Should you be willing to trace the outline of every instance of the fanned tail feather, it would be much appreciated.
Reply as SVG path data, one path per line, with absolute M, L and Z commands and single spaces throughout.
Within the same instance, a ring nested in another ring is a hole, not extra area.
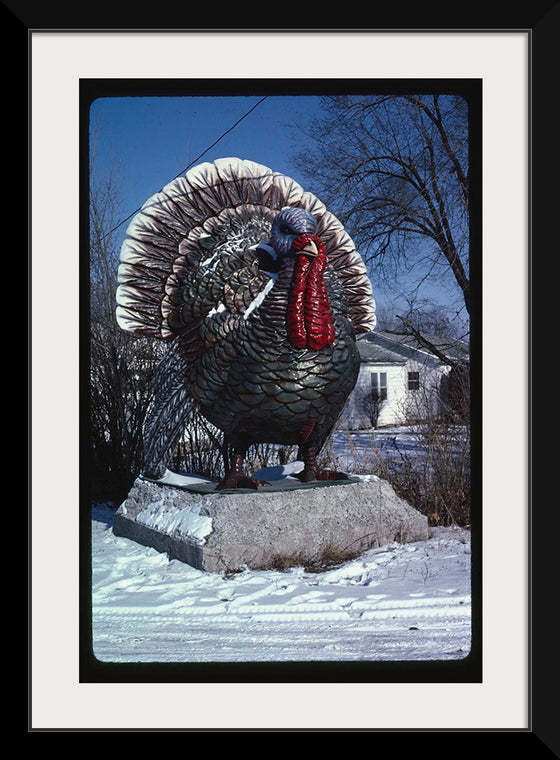
M 209 311 L 220 302 L 220 293 L 212 274 L 220 262 L 213 255 L 212 240 L 230 229 L 232 245 L 244 242 L 238 238 L 238 228 L 243 228 L 251 220 L 257 220 L 262 230 L 252 229 L 253 239 L 244 241 L 246 246 L 264 241 L 273 219 L 283 206 L 303 207 L 317 218 L 317 233 L 324 242 L 328 263 L 341 283 L 349 305 L 349 316 L 358 332 L 367 332 L 375 327 L 375 305 L 364 262 L 340 222 L 316 196 L 303 190 L 296 181 L 255 162 L 225 157 L 212 163 L 200 164 L 170 183 L 146 202 L 129 226 L 122 248 L 117 295 L 117 320 L 122 329 L 171 341 L 191 324 L 193 319 L 204 319 Z M 266 285 L 266 278 L 261 278 L 260 289 Z M 244 267 L 247 262 L 240 260 L 239 266 Z M 192 299 L 192 293 L 201 297 Z

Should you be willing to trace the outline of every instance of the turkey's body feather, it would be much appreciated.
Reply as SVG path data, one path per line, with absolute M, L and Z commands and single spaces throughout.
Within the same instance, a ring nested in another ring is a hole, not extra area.
M 296 349 L 289 343 L 285 316 L 291 271 L 288 267 L 279 277 L 259 308 L 226 336 L 224 340 L 211 346 L 189 372 L 189 382 L 192 394 L 206 418 L 225 433 L 234 445 L 267 442 L 288 445 L 313 441 L 320 449 L 339 416 L 356 381 L 359 368 L 359 355 L 354 339 L 354 327 L 346 315 L 347 307 L 332 275 L 329 290 L 335 325 L 335 341 L 319 351 L 306 348 Z M 310 431 L 309 420 L 314 423 Z
M 354 334 L 374 329 L 375 306 L 363 261 L 339 221 L 313 196 L 291 179 L 251 161 L 225 159 L 196 167 L 148 200 L 129 227 L 121 252 L 116 318 L 123 329 L 169 341 L 170 347 L 156 374 L 154 403 L 145 427 L 145 471 L 160 476 L 194 404 L 242 453 L 252 443 L 300 444 L 305 451 L 318 452 L 334 426 L 358 377 L 359 359 Z

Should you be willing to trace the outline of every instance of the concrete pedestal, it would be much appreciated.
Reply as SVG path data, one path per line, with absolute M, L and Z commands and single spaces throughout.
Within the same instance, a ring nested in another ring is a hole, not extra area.
M 136 480 L 127 498 L 116 513 L 113 529 L 115 534 L 154 548 L 199 569 L 210 572 L 232 572 L 245 568 L 260 569 L 299 566 L 319 567 L 326 561 L 343 561 L 368 549 L 397 541 L 402 543 L 423 540 L 428 537 L 427 518 L 397 496 L 389 484 L 373 476 L 325 484 L 302 484 L 287 471 L 260 473 L 268 477 L 270 485 L 256 491 L 215 492 L 215 484 L 201 478 L 168 474 L 161 481 Z

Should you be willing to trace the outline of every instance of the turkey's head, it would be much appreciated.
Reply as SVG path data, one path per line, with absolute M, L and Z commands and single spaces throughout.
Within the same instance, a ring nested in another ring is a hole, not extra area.
M 317 222 L 314 216 L 309 212 L 302 208 L 296 207 L 285 207 L 277 215 L 272 225 L 270 241 L 277 257 L 281 257 L 295 254 L 294 243 L 303 236 L 314 236 L 317 229 Z
M 324 244 L 316 234 L 317 222 L 314 216 L 303 208 L 295 207 L 285 207 L 279 212 L 272 225 L 270 242 L 275 263 L 279 270 L 289 267 L 293 272 L 288 298 L 286 322 L 288 336 L 294 347 L 318 350 L 330 345 L 334 340 L 334 326 L 328 298 L 326 283 L 323 276 L 326 265 L 326 256 Z

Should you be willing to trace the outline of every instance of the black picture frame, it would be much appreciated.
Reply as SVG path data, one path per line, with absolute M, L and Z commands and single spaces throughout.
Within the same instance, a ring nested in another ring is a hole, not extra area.
M 530 38 L 531 50 L 531 112 L 530 116 L 531 174 L 541 179 L 545 174 L 544 139 L 537 144 L 532 139 L 534 124 L 538 122 L 540 132 L 548 136 L 553 143 L 552 124 L 547 117 L 544 88 L 548 87 L 554 71 L 554 57 L 559 15 L 557 3 L 537 3 L 529 10 L 508 11 L 508 19 L 497 18 L 495 26 L 487 12 L 477 18 L 471 29 L 490 29 L 494 31 L 525 30 Z M 549 556 L 531 552 L 531 602 L 529 627 L 530 631 L 529 725 L 526 730 L 511 732 L 515 734 L 529 734 L 532 740 L 531 751 L 555 751 L 558 746 L 558 735 L 555 724 L 554 701 L 548 699 L 547 686 L 551 681 L 552 674 L 548 654 L 554 651 L 552 636 L 554 627 L 547 624 L 544 618 L 547 603 L 543 590 L 546 586 L 546 579 L 554 576 Z M 76 17 L 77 10 L 70 11 L 43 6 L 19 8 L 17 2 L 4 3 L 8 23 L 4 29 L 14 28 L 20 39 L 25 38 L 28 45 L 30 35 L 53 29 L 69 32 L 91 28 Z M 547 246 L 550 227 L 552 197 L 545 191 L 546 181 L 536 187 L 531 184 L 531 250 Z M 110 29 L 127 30 L 123 8 L 100 9 L 93 29 L 105 31 Z M 544 537 L 544 525 L 533 522 L 531 488 L 528 497 L 531 515 L 529 537 L 530 547 Z M 485 739 L 489 730 L 499 732 L 501 742 L 504 734 L 500 727 L 485 729 L 473 727 L 471 734 L 473 740 Z M 177 29 L 177 19 L 173 20 L 164 11 L 158 21 L 159 28 Z M 137 28 L 150 30 L 149 22 L 144 25 L 141 10 L 136 16 Z M 49 730 L 33 725 L 30 710 L 28 731 Z M 529 265 L 528 293 L 532 294 L 533 286 L 532 269 Z M 413 31 L 426 29 L 426 25 L 421 22 Z M 531 423 L 531 397 L 527 401 Z M 390 23 L 379 28 L 394 29 Z M 77 730 L 58 727 L 50 730 Z M 145 675 L 139 674 L 139 680 L 144 681 Z M 546 520 L 546 528 L 550 529 L 550 521 Z M 110 20 L 104 27 L 103 19 Z M 99 680 L 106 680 L 104 675 Z

